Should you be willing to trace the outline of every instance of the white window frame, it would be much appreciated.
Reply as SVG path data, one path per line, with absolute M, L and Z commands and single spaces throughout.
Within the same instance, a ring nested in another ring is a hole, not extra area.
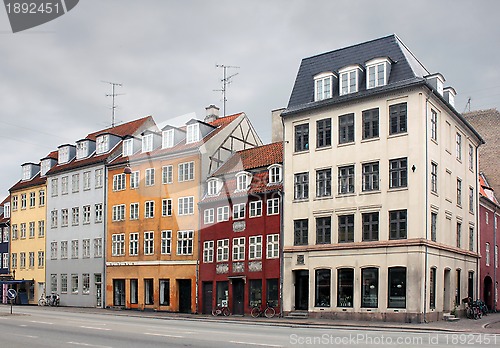
M 83 190 L 90 190 L 91 186 L 91 173 L 90 171 L 86 171 L 84 172 L 83 173 Z
M 145 186 L 154 186 L 155 184 L 155 168 L 147 168 L 145 171 Z
M 258 260 L 262 259 L 262 235 L 258 235 L 256 236 L 250 236 L 249 239 L 249 260 Z
M 173 180 L 173 166 L 171 165 L 167 165 L 162 167 L 162 184 L 172 184 Z
M 108 134 L 104 134 L 99 136 L 96 138 L 96 153 L 97 155 L 102 154 L 108 151 L 109 149 L 109 136 Z
M 82 258 L 90 258 L 90 239 L 83 239 L 82 242 Z
M 276 215 L 280 213 L 279 208 L 280 199 L 278 198 L 271 198 L 273 199 L 268 199 L 266 203 L 267 207 L 267 215 Z
M 173 200 L 169 198 L 167 199 L 162 199 L 162 215 L 163 217 L 172 216 L 173 212 Z
M 335 75 L 331 72 L 325 72 L 314 76 L 314 100 L 317 101 L 330 98 L 333 96 L 333 82 Z
M 386 58 L 378 58 L 373 60 L 366 62 L 366 90 L 387 85 L 390 63 Z M 372 70 L 374 77 L 373 85 L 371 85 L 371 81 L 370 77 Z M 383 66 L 382 78 L 380 78 L 380 72 L 378 67 Z M 379 81 L 382 80 L 382 82 Z
M 234 204 L 233 207 L 233 220 L 237 220 L 244 219 L 246 214 L 245 212 L 246 210 L 246 203 L 241 203 L 237 204 Z
M 147 218 L 154 218 L 155 212 L 155 202 L 153 201 L 146 201 L 145 204 L 145 210 L 144 217 Z
M 187 131 L 186 136 L 186 144 L 197 142 L 200 140 L 200 136 L 199 123 L 198 122 L 191 124 L 187 125 L 186 130 Z
M 233 238 L 232 256 L 232 260 L 235 261 L 244 261 L 245 259 L 245 237 L 235 237 L 237 238 Z
M 214 259 L 214 241 L 212 240 L 208 241 L 204 241 L 203 246 L 203 263 L 213 263 Z
M 358 92 L 359 84 L 359 76 L 360 68 L 356 66 L 349 66 L 339 70 L 339 95 L 345 95 L 353 93 Z M 348 76 L 345 82 L 344 80 L 344 76 Z M 354 88 L 351 81 L 354 80 Z M 343 85 L 347 82 L 346 86 Z
M 162 149 L 171 148 L 174 146 L 174 129 L 169 129 L 162 132 Z
M 148 231 L 144 232 L 144 255 L 153 255 L 154 253 L 154 231 Z
M 86 205 L 84 206 L 83 207 L 83 219 L 82 223 L 85 224 L 90 224 L 91 218 L 91 207 L 90 205 Z
M 140 177 L 140 172 L 138 171 L 132 171 L 130 175 L 130 189 L 136 189 L 139 187 Z
M 219 194 L 222 186 L 220 179 L 216 178 L 212 178 L 207 181 L 207 195 L 210 196 L 215 196 Z
M 237 186 L 235 192 L 240 192 L 247 191 L 249 188 L 251 183 L 252 177 L 250 173 L 246 172 L 240 172 L 236 174 L 236 178 Z
M 193 215 L 194 213 L 194 196 L 189 196 L 187 197 L 180 197 L 178 200 L 178 215 L 180 216 L 189 215 Z
M 130 210 L 129 219 L 132 220 L 138 220 L 139 218 L 139 213 L 140 209 L 139 208 L 139 203 L 137 202 L 135 202 L 130 204 Z
M 124 221 L 125 219 L 125 204 L 121 204 L 119 205 L 114 205 L 112 208 L 112 221 L 115 222 L 120 221 Z
M 266 236 L 266 258 L 268 259 L 272 259 L 279 258 L 279 234 L 271 234 Z
M 220 239 L 222 240 L 217 240 L 217 262 L 227 262 L 229 259 L 229 239 Z
M 139 233 L 137 232 L 133 232 L 129 234 L 129 255 L 132 256 L 138 256 L 139 254 Z
M 223 206 L 217 208 L 217 222 L 229 221 L 229 213 L 230 211 L 229 206 Z
M 121 174 L 117 174 L 113 175 L 113 191 L 121 191 L 126 189 L 126 177 L 124 173 L 119 173 Z
M 182 182 L 195 180 L 194 179 L 194 169 L 195 171 L 194 165 L 194 161 L 189 161 L 191 162 L 187 162 L 178 164 L 178 182 Z
M 204 209 L 204 224 L 210 224 L 214 223 L 214 208 Z
M 103 185 L 103 169 L 96 169 L 95 172 L 95 188 L 101 188 Z
M 95 219 L 95 223 L 101 223 L 103 220 L 103 204 L 101 203 L 97 203 L 94 205 Z
M 142 153 L 149 152 L 151 152 L 153 149 L 153 134 L 147 134 L 142 136 Z
M 172 240 L 172 230 L 162 230 L 161 233 L 161 253 L 162 255 L 166 255 L 171 254 Z
M 177 238 L 177 255 L 191 255 L 193 254 L 194 232 L 193 230 L 187 230 L 183 231 L 178 231 Z
M 133 155 L 133 140 L 131 137 L 130 139 L 126 139 L 123 141 L 122 148 L 122 156 L 125 157 Z
M 249 216 L 250 218 L 263 216 L 262 215 L 262 211 L 263 207 L 262 200 L 257 200 L 259 201 L 253 201 L 249 202 Z
M 112 256 L 124 256 L 125 254 L 124 246 L 125 240 L 125 235 L 124 233 L 120 233 L 118 234 L 112 234 Z
M 282 182 L 283 172 L 282 165 L 276 164 L 274 164 L 268 167 L 269 175 L 269 184 L 277 184 Z

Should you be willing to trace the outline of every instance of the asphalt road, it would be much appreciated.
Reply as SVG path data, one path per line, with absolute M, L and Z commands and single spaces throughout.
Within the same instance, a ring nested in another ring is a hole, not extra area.
M 244 323 L 217 321 L 189 320 L 180 318 L 170 319 L 146 318 L 89 313 L 81 313 L 53 310 L 49 308 L 27 307 L 15 307 L 13 316 L 8 313 L 10 309 L 4 305 L 0 310 L 0 347 L 16 348 L 21 347 L 48 347 L 52 348 L 65 347 L 133 348 L 164 347 L 308 347 L 314 346 L 347 347 L 388 347 L 393 346 L 420 347 L 486 347 L 500 347 L 500 335 L 479 333 L 475 334 L 449 333 L 426 331 L 379 330 L 359 328 L 350 329 L 344 328 L 325 328 L 298 326 L 252 325 Z

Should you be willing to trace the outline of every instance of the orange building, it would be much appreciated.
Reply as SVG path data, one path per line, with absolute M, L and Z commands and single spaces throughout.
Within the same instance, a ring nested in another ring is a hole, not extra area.
M 207 108 L 208 115 L 204 121 L 192 119 L 180 127 L 167 126 L 160 129 L 156 127 L 144 132 L 141 138 L 128 137 L 123 144 L 123 154 L 108 165 L 107 235 L 106 256 L 106 293 L 108 305 L 116 307 L 162 310 L 180 312 L 197 312 L 196 290 L 199 254 L 198 249 L 198 232 L 199 228 L 198 203 L 205 192 L 204 181 L 235 151 L 260 145 L 261 142 L 244 113 L 218 118 L 218 108 L 212 106 Z

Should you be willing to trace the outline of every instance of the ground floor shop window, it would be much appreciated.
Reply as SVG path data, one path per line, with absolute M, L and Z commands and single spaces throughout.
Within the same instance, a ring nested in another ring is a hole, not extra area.
M 249 284 L 249 303 L 250 307 L 261 306 L 262 302 L 262 282 L 261 278 L 256 280 L 250 280 Z
M 388 308 L 406 308 L 406 267 L 394 267 L 388 269 L 388 286 L 389 290 L 388 303 Z
M 378 278 L 379 276 L 377 268 L 366 268 L 361 270 L 362 276 L 362 283 L 361 292 L 362 296 L 361 300 L 361 307 L 366 308 L 378 308 Z
M 150 305 L 154 303 L 154 299 L 153 294 L 154 293 L 153 286 L 153 279 L 144 279 L 144 302 L 146 305 Z
M 130 303 L 133 304 L 138 304 L 138 279 L 131 279 L 130 282 Z
M 331 270 L 327 269 L 320 269 L 315 271 L 315 282 L 316 280 L 315 289 L 316 289 L 315 296 L 315 307 L 330 307 L 331 280 Z
M 277 307 L 279 302 L 279 283 L 278 279 L 267 279 L 266 288 L 266 299 L 269 304 L 275 307 Z
M 116 306 L 124 306 L 125 304 L 125 280 L 123 279 L 114 279 L 113 282 L 113 305 Z
M 354 269 L 345 268 L 338 270 L 338 292 L 337 307 L 353 307 L 353 299 L 354 277 Z
M 170 284 L 168 279 L 161 279 L 160 282 L 160 294 L 159 292 L 160 298 L 160 305 L 169 306 L 170 304 Z
M 216 293 L 217 303 L 215 303 L 219 306 L 228 306 L 228 283 L 227 281 L 223 281 L 221 282 L 217 282 L 216 285 Z

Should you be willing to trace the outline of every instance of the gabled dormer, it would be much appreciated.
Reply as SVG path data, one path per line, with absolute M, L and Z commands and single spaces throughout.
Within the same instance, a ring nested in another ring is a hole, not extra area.
M 339 95 L 344 95 L 358 92 L 360 84 L 362 77 L 363 70 L 361 66 L 357 64 L 353 65 L 349 65 L 339 70 Z
M 127 135 L 124 139 L 122 143 L 122 156 L 125 157 L 130 156 L 137 152 L 141 149 L 142 143 L 141 139 L 139 139 L 133 136 L 129 135 Z
M 40 160 L 41 165 L 41 169 L 40 170 L 41 176 L 45 176 L 48 171 L 54 166 L 57 164 L 57 160 L 55 158 L 51 157 L 47 157 Z
M 142 133 L 141 144 L 141 153 L 150 152 L 157 148 L 161 145 L 161 137 L 158 133 L 148 130 L 147 130 Z
M 443 96 L 444 84 L 445 80 L 442 74 L 438 73 L 434 73 L 436 74 L 429 75 L 425 77 L 427 81 L 427 83 L 433 87 L 441 96 Z
M 89 139 L 83 139 L 76 142 L 76 158 L 77 160 L 84 159 L 90 156 L 95 150 L 96 146 L 95 142 Z
M 111 150 L 114 146 L 116 146 L 121 139 L 122 138 L 118 136 L 111 133 L 105 132 L 107 133 L 102 133 L 96 136 L 96 155 L 100 155 L 106 153 Z
M 178 128 L 168 125 L 162 129 L 162 149 L 171 148 L 173 147 L 184 139 L 186 138 L 186 132 Z
M 63 144 L 65 145 L 60 145 L 58 148 L 58 164 L 65 164 L 69 162 L 74 158 L 75 158 L 76 152 L 76 148 L 74 145 L 68 144 Z
M 314 100 L 317 101 L 330 98 L 333 96 L 334 90 L 334 86 L 337 85 L 337 75 L 330 71 L 326 71 L 328 72 L 323 72 L 314 76 Z
M 40 165 L 33 163 L 24 163 L 22 166 L 22 180 L 25 181 L 33 179 L 39 172 L 40 170 Z
M 4 218 L 10 218 L 11 215 L 10 202 L 6 202 L 3 207 L 3 210 Z
M 390 58 L 386 57 L 379 57 L 366 62 L 366 70 L 367 74 L 366 83 L 366 89 L 369 89 L 384 86 L 388 84 L 391 68 L 391 62 Z
M 246 191 L 247 191 L 250 186 L 250 185 L 252 178 L 252 174 L 246 171 L 241 171 L 236 174 L 236 188 L 235 192 Z
M 222 180 L 218 178 L 211 178 L 207 180 L 207 196 L 216 196 L 220 193 L 221 187 L 222 189 L 223 184 Z
M 199 141 L 202 139 L 216 128 L 207 123 L 194 119 L 192 119 L 186 123 L 186 144 L 194 143 Z
M 452 106 L 455 107 L 455 100 L 456 92 L 454 88 L 452 87 L 445 87 L 443 90 L 443 96 L 446 101 Z
M 269 184 L 274 185 L 272 184 L 277 184 L 282 183 L 283 177 L 283 169 L 281 164 L 273 164 L 268 167 L 269 179 Z

